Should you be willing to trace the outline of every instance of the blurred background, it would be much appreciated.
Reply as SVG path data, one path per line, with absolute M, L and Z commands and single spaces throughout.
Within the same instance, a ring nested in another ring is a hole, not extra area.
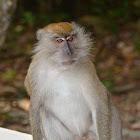
M 112 98 L 122 118 L 123 130 L 123 140 L 140 140 L 140 0 L 91 0 L 72 0 L 70 1 L 62 0 L 0 0 L 0 126 L 16 130 L 23 132 L 30 133 L 30 129 L 28 112 L 29 104 L 29 98 L 23 84 L 28 67 L 31 61 L 31 57 L 30 53 L 36 41 L 36 30 L 43 27 L 52 22 L 69 21 L 75 21 L 85 27 L 87 31 L 91 32 L 94 39 L 94 45 L 95 49 L 93 53 L 95 54 L 94 62 L 96 66 L 97 72 L 101 80 L 111 93 Z

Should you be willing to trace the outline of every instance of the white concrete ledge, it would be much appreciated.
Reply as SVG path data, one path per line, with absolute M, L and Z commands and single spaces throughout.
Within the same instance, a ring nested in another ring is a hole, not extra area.
M 32 140 L 32 135 L 20 132 L 8 129 L 4 128 L 1 128 L 0 126 L 0 140 Z

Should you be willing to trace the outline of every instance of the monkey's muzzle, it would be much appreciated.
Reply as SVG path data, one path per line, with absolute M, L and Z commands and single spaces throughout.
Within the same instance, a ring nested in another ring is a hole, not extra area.
M 75 62 L 77 61 L 75 60 L 72 60 L 63 62 L 61 63 L 65 65 L 70 65 L 74 63 Z

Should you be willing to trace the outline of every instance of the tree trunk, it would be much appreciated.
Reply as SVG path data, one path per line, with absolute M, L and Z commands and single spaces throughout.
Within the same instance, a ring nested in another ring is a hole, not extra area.
M 9 26 L 11 17 L 14 11 L 16 6 L 16 1 L 18 0 L 0 0 L 0 47 L 1 49 L 3 45 L 6 37 L 6 33 Z

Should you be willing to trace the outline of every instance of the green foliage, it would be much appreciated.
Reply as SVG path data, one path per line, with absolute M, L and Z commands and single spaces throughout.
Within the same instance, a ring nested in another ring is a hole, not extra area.
M 64 21 L 69 19 L 69 15 L 65 13 L 61 12 L 63 13 L 59 13 L 54 17 L 56 17 L 56 21 L 61 22 L 59 21 Z
M 138 53 L 140 54 L 140 41 L 137 41 L 135 44 L 135 48 Z
M 111 0 L 94 0 L 93 3 L 94 6 L 91 9 L 92 13 L 97 15 L 100 16 L 104 17 L 108 19 L 113 19 L 117 20 L 115 19 L 130 20 L 128 19 L 132 18 L 130 12 L 132 13 L 134 12 L 129 10 L 132 8 L 132 2 L 129 0 L 122 0 L 124 1 L 118 0 L 119 1 Z
M 103 29 L 106 29 L 113 33 L 117 33 L 119 30 L 119 25 L 114 22 L 107 19 L 104 19 L 104 24 L 102 26 Z
M 131 35 L 131 39 L 134 43 L 135 44 L 135 48 L 134 48 L 140 55 L 140 38 L 139 33 L 133 33 L 135 34 Z
M 99 17 L 104 23 L 103 28 L 108 29 L 113 33 L 117 33 L 118 31 L 119 25 L 126 22 L 139 19 L 140 15 L 140 4 L 139 0 L 132 0 L 134 1 L 128 0 L 101 0 L 97 0 L 81 1 L 79 0 L 75 2 L 74 0 L 72 1 L 73 5 L 67 4 L 67 2 L 63 0 L 53 1 L 45 1 L 47 0 L 40 1 L 36 0 L 32 0 L 27 2 L 21 1 L 19 1 L 19 6 L 17 6 L 18 16 L 16 16 L 18 20 L 22 20 L 19 22 L 21 23 L 31 27 L 40 25 L 46 25 L 52 22 L 69 21 L 77 20 L 80 16 L 84 15 L 88 15 L 90 14 L 94 16 Z M 34 6 L 33 4 L 34 1 Z
M 110 92 L 114 92 L 115 90 L 114 86 L 113 88 L 114 79 L 103 79 L 102 81 L 105 86 Z
M 7 79 L 10 81 L 13 81 L 15 76 L 17 72 L 15 70 L 11 69 L 12 70 L 9 70 L 1 74 L 2 78 Z
M 35 17 L 31 12 L 27 11 L 23 13 L 24 23 L 28 25 L 32 25 L 35 21 Z
M 38 16 L 37 14 L 36 21 L 37 24 L 43 23 L 46 24 L 53 22 L 53 18 L 50 16 L 45 15 L 41 14 L 39 14 Z
M 48 23 L 56 22 L 65 21 L 69 18 L 68 14 L 61 12 L 63 13 L 59 13 L 54 16 L 50 16 L 46 14 L 47 15 L 41 14 L 36 14 L 36 15 L 31 12 L 25 11 L 22 16 L 23 17 L 22 22 L 24 25 L 31 26 L 33 27 L 35 25 L 37 26 L 42 24 L 45 25 L 50 24 Z M 19 32 L 25 29 L 24 28 L 22 25 L 20 25 L 15 29 L 16 33 L 17 34 L 21 33 Z

